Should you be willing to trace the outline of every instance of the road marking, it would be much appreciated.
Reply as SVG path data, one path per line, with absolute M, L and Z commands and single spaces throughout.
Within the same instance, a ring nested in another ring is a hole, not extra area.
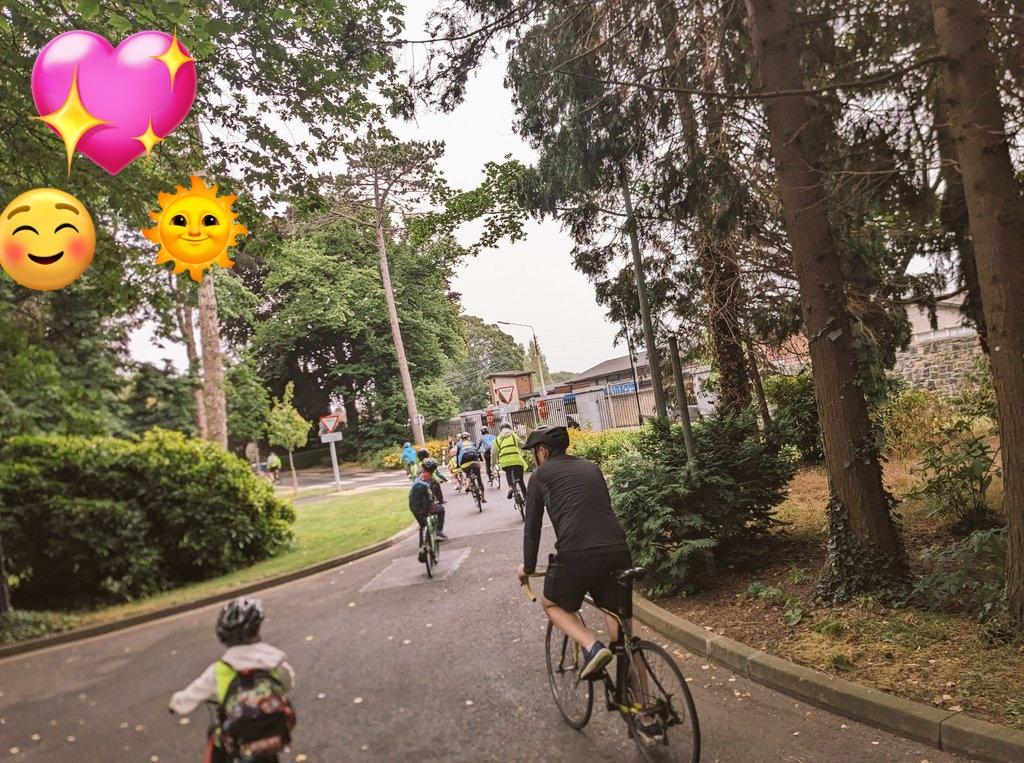
M 442 545 L 438 564 L 434 571 L 434 580 L 428 578 L 424 564 L 418 561 L 417 556 L 402 557 L 395 560 L 360 589 L 360 593 L 439 581 L 448 578 L 462 563 L 469 556 L 471 548 L 467 547 L 449 551 Z

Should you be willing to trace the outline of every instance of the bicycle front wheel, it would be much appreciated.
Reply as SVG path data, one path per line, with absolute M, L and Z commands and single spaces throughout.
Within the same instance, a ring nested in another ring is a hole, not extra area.
M 638 712 L 631 716 L 629 725 L 636 745 L 642 757 L 649 761 L 674 761 L 688 763 L 697 763 L 700 758 L 700 736 L 699 723 L 693 699 L 681 670 L 667 651 L 658 645 L 640 640 L 634 650 L 629 690 L 630 699 Z M 645 734 L 640 726 L 659 731 L 662 736 Z
M 593 683 L 588 680 L 580 680 L 579 675 L 583 660 L 582 648 L 550 622 L 547 629 L 546 645 L 545 649 L 549 682 L 553 697 L 564 720 L 570 727 L 579 730 L 585 727 L 591 716 L 593 704 Z

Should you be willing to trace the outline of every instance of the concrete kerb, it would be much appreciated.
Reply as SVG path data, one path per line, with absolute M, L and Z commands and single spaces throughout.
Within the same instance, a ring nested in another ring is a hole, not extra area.
M 415 524 L 384 540 L 309 567 L 233 588 L 195 600 L 109 622 L 86 626 L 64 632 L 6 645 L 0 646 L 0 659 L 89 638 L 125 629 L 228 600 L 247 594 L 271 588 L 341 566 L 389 548 L 416 533 L 418 528 Z
M 976 760 L 1010 763 L 1024 761 L 1024 733 L 957 713 L 898 697 L 808 668 L 757 650 L 728 638 L 716 635 L 660 607 L 639 595 L 634 595 L 634 613 L 651 627 L 681 643 L 689 649 L 769 688 L 829 711 L 940 749 Z

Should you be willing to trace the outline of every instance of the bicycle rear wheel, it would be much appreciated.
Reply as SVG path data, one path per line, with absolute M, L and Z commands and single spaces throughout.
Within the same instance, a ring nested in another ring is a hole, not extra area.
M 582 649 L 559 629 L 549 622 L 545 648 L 549 683 L 553 697 L 564 720 L 570 727 L 579 730 L 585 727 L 591 716 L 593 704 L 593 682 L 586 680 L 579 680 L 579 673 L 583 661 Z
M 525 504 L 522 496 L 518 489 L 516 489 L 514 495 L 515 503 L 523 521 L 525 522 Z
M 696 763 L 700 760 L 700 732 L 698 718 L 691 694 L 681 670 L 666 650 L 655 644 L 641 640 L 637 643 L 633 656 L 633 673 L 627 693 L 632 704 L 642 705 L 646 713 L 629 716 L 628 723 L 635 743 L 642 757 L 648 761 L 672 761 Z M 639 732 L 636 727 L 641 716 L 649 723 L 654 718 L 660 724 L 663 735 L 661 739 L 652 739 Z
M 471 478 L 472 482 L 471 481 L 474 499 L 478 509 L 478 511 L 482 513 L 482 493 L 481 486 L 476 483 L 476 481 Z

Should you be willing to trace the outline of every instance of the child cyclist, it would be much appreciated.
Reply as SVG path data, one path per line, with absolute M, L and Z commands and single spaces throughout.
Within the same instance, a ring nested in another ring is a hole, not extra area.
M 423 547 L 423 531 L 426 527 L 428 515 L 433 514 L 437 516 L 437 536 L 439 540 L 448 540 L 444 533 L 445 505 L 437 501 L 437 497 L 440 493 L 440 486 L 433 477 L 439 465 L 435 459 L 429 458 L 423 462 L 423 471 L 418 478 L 414 481 L 409 494 L 409 507 L 419 526 L 419 541 L 420 545 L 419 560 L 421 564 L 425 559 L 426 551 Z
M 456 492 L 461 492 L 465 486 L 465 477 L 461 468 L 458 463 L 458 448 L 454 444 L 449 450 L 449 457 L 448 466 L 454 482 Z
M 188 714 L 205 701 L 215 701 L 218 706 L 218 722 L 209 730 L 205 762 L 210 763 L 277 763 L 279 754 L 290 741 L 290 732 L 295 722 L 295 714 L 286 696 L 294 684 L 294 672 L 283 651 L 262 641 L 260 637 L 260 628 L 264 618 L 263 602 L 256 599 L 239 598 L 226 604 L 219 614 L 215 628 L 218 639 L 227 648 L 220 659 L 212 664 L 186 688 L 173 694 L 168 707 L 171 713 Z

